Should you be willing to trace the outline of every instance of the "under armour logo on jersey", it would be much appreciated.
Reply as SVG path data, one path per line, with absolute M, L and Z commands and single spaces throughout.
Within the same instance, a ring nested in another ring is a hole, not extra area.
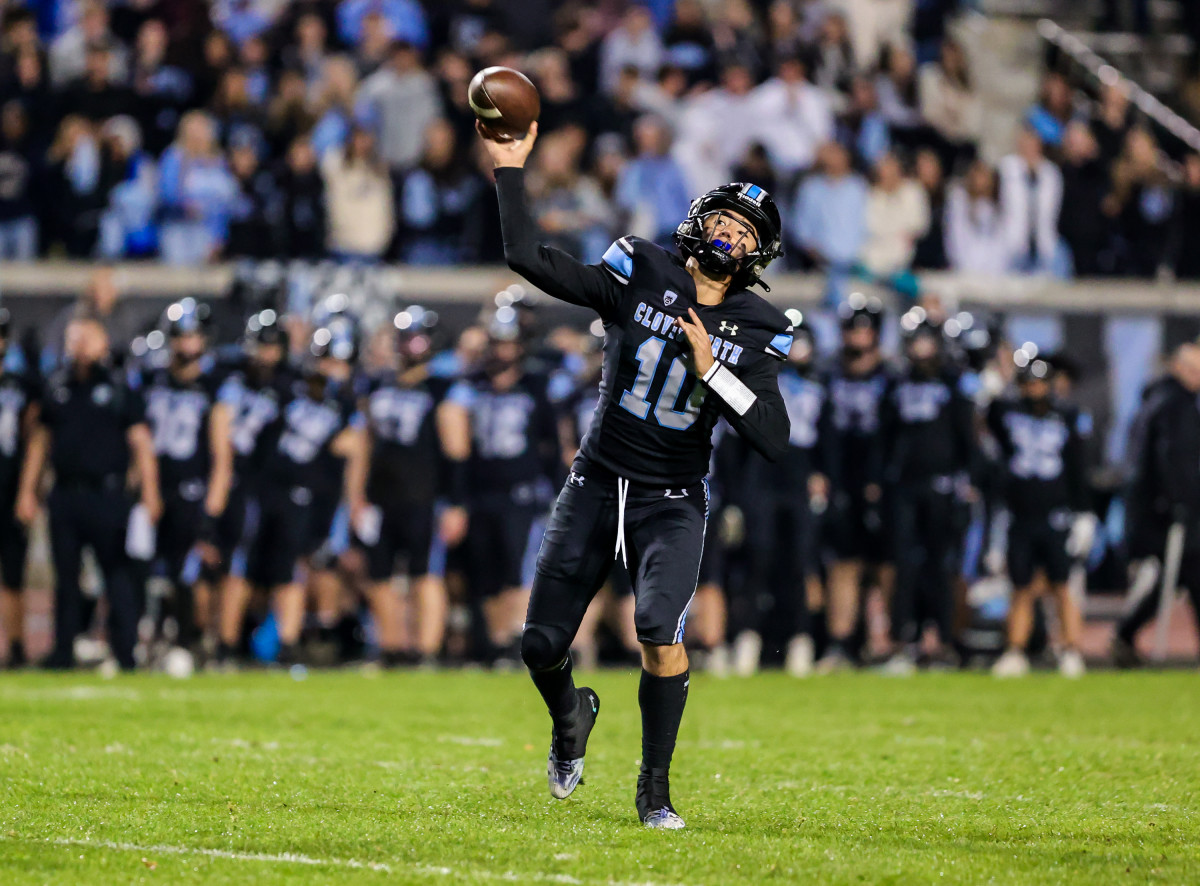
M 719 327 L 720 331 L 729 335 L 736 335 L 739 327 L 735 324 L 728 323 L 728 321 L 722 320 Z
M 669 306 L 673 304 L 678 297 L 677 293 L 671 291 L 667 291 L 664 295 L 663 301 L 665 306 Z
M 568 478 L 569 485 L 570 484 L 580 488 L 584 487 L 585 480 L 584 476 L 574 471 L 571 471 Z
M 669 488 L 665 490 L 664 497 L 668 499 L 683 499 L 688 497 L 688 493 L 687 489 L 681 489 L 679 495 L 672 494 L 674 490 Z

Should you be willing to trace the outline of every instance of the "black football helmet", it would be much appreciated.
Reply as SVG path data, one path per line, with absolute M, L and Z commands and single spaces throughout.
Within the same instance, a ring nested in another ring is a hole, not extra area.
M 769 264 L 783 254 L 781 217 L 773 199 L 767 191 L 754 184 L 738 182 L 721 186 L 692 201 L 687 217 L 679 224 L 672 240 L 683 255 L 695 259 L 702 268 L 715 274 L 732 276 L 731 288 L 746 288 L 758 282 L 769 291 L 769 287 L 759 279 Z M 723 241 L 706 239 L 703 226 L 705 218 L 731 210 L 745 217 L 754 229 L 758 241 L 755 249 L 739 259 L 732 255 L 732 245 Z
M 1054 373 L 1054 368 L 1050 360 L 1039 358 L 1039 348 L 1032 342 L 1027 342 L 1013 352 L 1013 361 L 1015 368 L 1015 377 L 1018 385 L 1024 385 L 1030 382 L 1040 380 L 1049 381 Z
M 246 344 L 273 346 L 277 345 L 282 347 L 285 352 L 288 348 L 288 333 L 281 325 L 276 311 L 272 309 L 265 309 L 250 316 L 247 321 L 244 337 Z
M 881 330 L 883 321 L 884 309 L 882 301 L 876 296 L 867 296 L 860 292 L 853 292 L 838 307 L 838 314 L 840 326 L 844 330 L 863 328 L 870 328 L 878 334 Z
M 411 305 L 398 312 L 393 319 L 393 325 L 396 331 L 396 351 L 405 363 L 413 364 L 426 361 L 433 356 L 439 324 L 438 314 L 419 305 Z
M 190 296 L 168 306 L 163 315 L 162 324 L 169 338 L 192 334 L 207 334 L 210 315 L 210 310 L 207 305 L 198 303 Z
M 361 332 L 355 318 L 348 314 L 335 314 L 329 318 L 327 323 L 313 331 L 310 343 L 310 355 L 316 359 L 331 358 L 353 364 L 357 361 L 361 345 Z

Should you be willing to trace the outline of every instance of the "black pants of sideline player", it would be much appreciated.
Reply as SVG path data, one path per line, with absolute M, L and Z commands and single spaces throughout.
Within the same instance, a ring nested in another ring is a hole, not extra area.
M 1190 527 L 1185 537 L 1184 548 L 1180 562 L 1177 586 L 1187 589 L 1194 612 L 1200 614 L 1200 525 Z M 1157 617 L 1162 593 L 1162 573 L 1149 593 L 1144 594 L 1122 618 L 1118 624 L 1117 635 L 1128 644 L 1133 645 L 1139 630 Z M 1165 557 L 1166 538 L 1165 530 L 1157 535 L 1157 545 L 1153 540 L 1140 546 L 1137 552 L 1143 556 L 1149 556 L 1149 550 L 1155 548 L 1160 561 Z
M 94 487 L 55 487 L 48 500 L 50 541 L 56 576 L 55 599 L 55 646 L 47 663 L 49 667 L 67 668 L 74 664 L 74 639 L 85 627 L 82 623 L 83 600 L 80 585 L 82 550 L 86 546 L 92 549 L 104 580 L 109 620 L 109 640 L 113 653 L 122 669 L 133 669 L 139 607 L 125 546 L 129 504 L 122 489 L 123 478 L 116 478 L 116 488 Z
M 745 530 L 746 576 L 739 593 L 730 601 L 731 617 L 731 633 L 735 636 L 744 629 L 766 635 L 768 619 L 774 627 L 769 631 L 780 639 L 812 634 L 812 619 L 807 599 L 807 581 L 817 570 L 817 520 L 804 494 L 784 496 L 763 490 L 749 499 L 753 504 L 744 510 Z
M 948 643 L 953 639 L 953 604 L 951 582 L 955 557 L 959 549 L 957 514 L 958 503 L 948 478 L 936 478 L 931 481 L 899 485 L 891 492 L 896 570 L 897 568 L 891 620 L 892 640 L 902 645 L 918 642 L 921 625 L 931 621 L 936 625 L 941 642 Z

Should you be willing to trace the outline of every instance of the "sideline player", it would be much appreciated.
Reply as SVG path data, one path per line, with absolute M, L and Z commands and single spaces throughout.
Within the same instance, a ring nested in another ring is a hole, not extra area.
M 483 142 L 494 163 L 505 252 L 510 267 L 553 297 L 595 310 L 605 324 L 603 393 L 580 453 L 554 507 L 540 552 L 520 649 L 554 722 L 547 772 L 552 795 L 562 800 L 581 782 L 586 744 L 600 706 L 595 691 L 573 685 L 569 647 L 587 607 L 618 556 L 628 565 L 636 594 L 635 621 L 644 656 L 639 695 L 644 738 L 635 804 L 641 821 L 653 828 L 683 828 L 669 796 L 669 768 L 690 682 L 683 640 L 685 620 L 696 585 L 707 515 L 707 475 L 713 426 L 720 416 L 771 460 L 780 457 L 787 445 L 789 422 L 776 378 L 792 343 L 791 327 L 782 313 L 748 289 L 782 251 L 780 216 L 769 194 L 753 184 L 728 184 L 695 199 L 674 238 L 685 260 L 641 239 L 626 237 L 614 242 L 598 265 L 584 265 L 559 250 L 539 244 L 540 233 L 526 205 L 523 167 L 536 141 L 536 122 L 522 141 Z

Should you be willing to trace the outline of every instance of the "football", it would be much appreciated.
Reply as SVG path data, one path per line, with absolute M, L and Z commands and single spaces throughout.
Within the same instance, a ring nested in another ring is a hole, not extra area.
M 481 124 L 485 136 L 496 141 L 509 141 L 523 138 L 531 125 L 538 118 L 540 110 L 540 99 L 536 87 L 525 75 L 508 67 L 492 66 L 479 71 L 470 82 L 468 89 L 468 101 L 472 110 Z

